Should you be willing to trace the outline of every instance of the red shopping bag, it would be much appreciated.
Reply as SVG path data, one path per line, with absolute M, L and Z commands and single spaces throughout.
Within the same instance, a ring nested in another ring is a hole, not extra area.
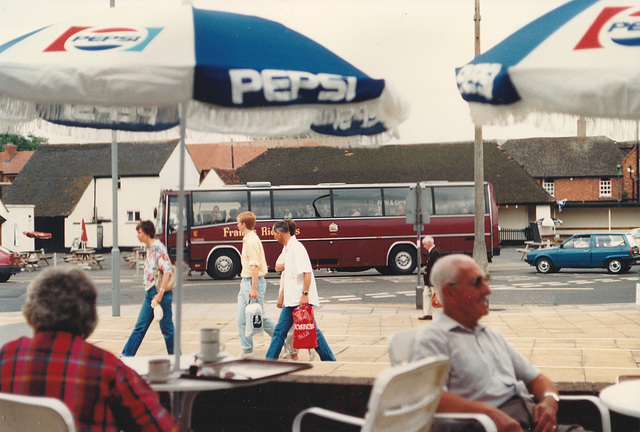
M 293 312 L 294 329 L 293 340 L 293 349 L 313 349 L 317 347 L 317 336 L 312 306 L 308 305 L 304 307 L 298 306 Z
M 443 307 L 436 294 L 434 290 L 431 300 L 431 304 L 433 308 L 441 308 Z

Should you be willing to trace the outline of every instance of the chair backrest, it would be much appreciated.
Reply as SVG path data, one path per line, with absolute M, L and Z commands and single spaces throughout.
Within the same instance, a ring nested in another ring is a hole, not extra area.
M 393 334 L 389 337 L 388 344 L 388 352 L 390 360 L 392 366 L 397 366 L 403 364 L 408 363 L 411 353 L 415 336 L 419 328 L 412 328 L 412 329 L 400 331 Z
M 539 243 L 542 241 L 539 229 L 537 222 L 530 222 L 530 226 L 532 234 L 532 240 L 535 242 Z
M 450 361 L 446 356 L 433 356 L 409 364 L 387 369 L 380 373 L 374 383 L 369 401 L 364 425 L 361 430 L 365 432 L 375 431 L 380 432 L 401 430 L 407 432 L 429 431 L 440 399 L 441 393 L 449 372 Z
M 8 342 L 22 336 L 33 337 L 33 330 L 26 322 L 22 321 L 20 322 L 12 323 L 0 325 L 0 347 L 4 345 Z
M 62 401 L 53 398 L 45 397 L 24 396 L 4 393 L 0 393 L 0 432 L 75 432 L 75 426 L 74 419 L 69 409 Z

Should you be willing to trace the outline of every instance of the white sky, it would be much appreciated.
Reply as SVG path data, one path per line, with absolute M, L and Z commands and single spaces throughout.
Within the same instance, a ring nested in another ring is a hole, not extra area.
M 385 78 L 411 103 L 411 117 L 400 126 L 400 138 L 393 143 L 423 143 L 473 140 L 474 132 L 467 106 L 458 93 L 454 69 L 473 59 L 474 46 L 474 0 L 194 0 L 196 6 L 261 16 L 283 23 L 324 45 L 374 78 Z M 0 43 L 35 29 L 85 12 L 109 7 L 109 0 L 0 0 Z M 481 0 L 481 39 L 483 52 L 528 22 L 562 4 L 566 0 Z M 539 136 L 562 136 L 575 135 L 575 128 L 553 131 L 518 125 L 510 127 L 484 127 L 484 139 L 503 139 Z M 147 4 L 152 7 L 162 4 L 180 4 L 181 0 L 116 0 L 116 7 L 137 4 Z M 50 138 L 50 142 L 71 142 L 70 137 L 55 137 L 49 133 L 37 133 Z

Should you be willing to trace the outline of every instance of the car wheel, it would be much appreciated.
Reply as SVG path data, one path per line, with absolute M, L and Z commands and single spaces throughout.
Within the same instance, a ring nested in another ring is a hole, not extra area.
M 392 249 L 389 259 L 389 267 L 393 274 L 404 275 L 410 274 L 416 269 L 416 250 L 412 247 L 404 245 L 402 246 L 397 246 Z
M 619 259 L 611 259 L 607 264 L 607 269 L 609 273 L 614 274 L 618 274 L 623 272 L 624 265 L 622 263 Z
M 3 283 L 8 281 L 11 275 L 12 274 L 0 274 L 0 283 Z
M 537 261 L 536 266 L 537 271 L 544 274 L 553 272 L 554 271 L 554 267 L 551 261 L 547 258 L 542 258 Z
M 230 250 L 224 250 L 213 253 L 209 259 L 206 271 L 209 276 L 215 279 L 233 279 L 240 271 L 240 260 L 236 253 Z

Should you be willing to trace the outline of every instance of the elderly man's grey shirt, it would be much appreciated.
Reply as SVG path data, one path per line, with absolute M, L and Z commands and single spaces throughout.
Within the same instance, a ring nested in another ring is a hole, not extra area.
M 499 332 L 481 323 L 473 330 L 468 329 L 443 313 L 431 323 L 418 331 L 414 343 L 411 357 L 412 361 L 438 354 L 447 355 L 451 360 L 451 370 L 444 390 L 467 399 L 481 401 L 497 407 L 513 396 L 518 394 L 525 398 L 530 398 L 526 385 L 536 378 L 540 373 L 532 364 L 518 353 L 504 338 Z

